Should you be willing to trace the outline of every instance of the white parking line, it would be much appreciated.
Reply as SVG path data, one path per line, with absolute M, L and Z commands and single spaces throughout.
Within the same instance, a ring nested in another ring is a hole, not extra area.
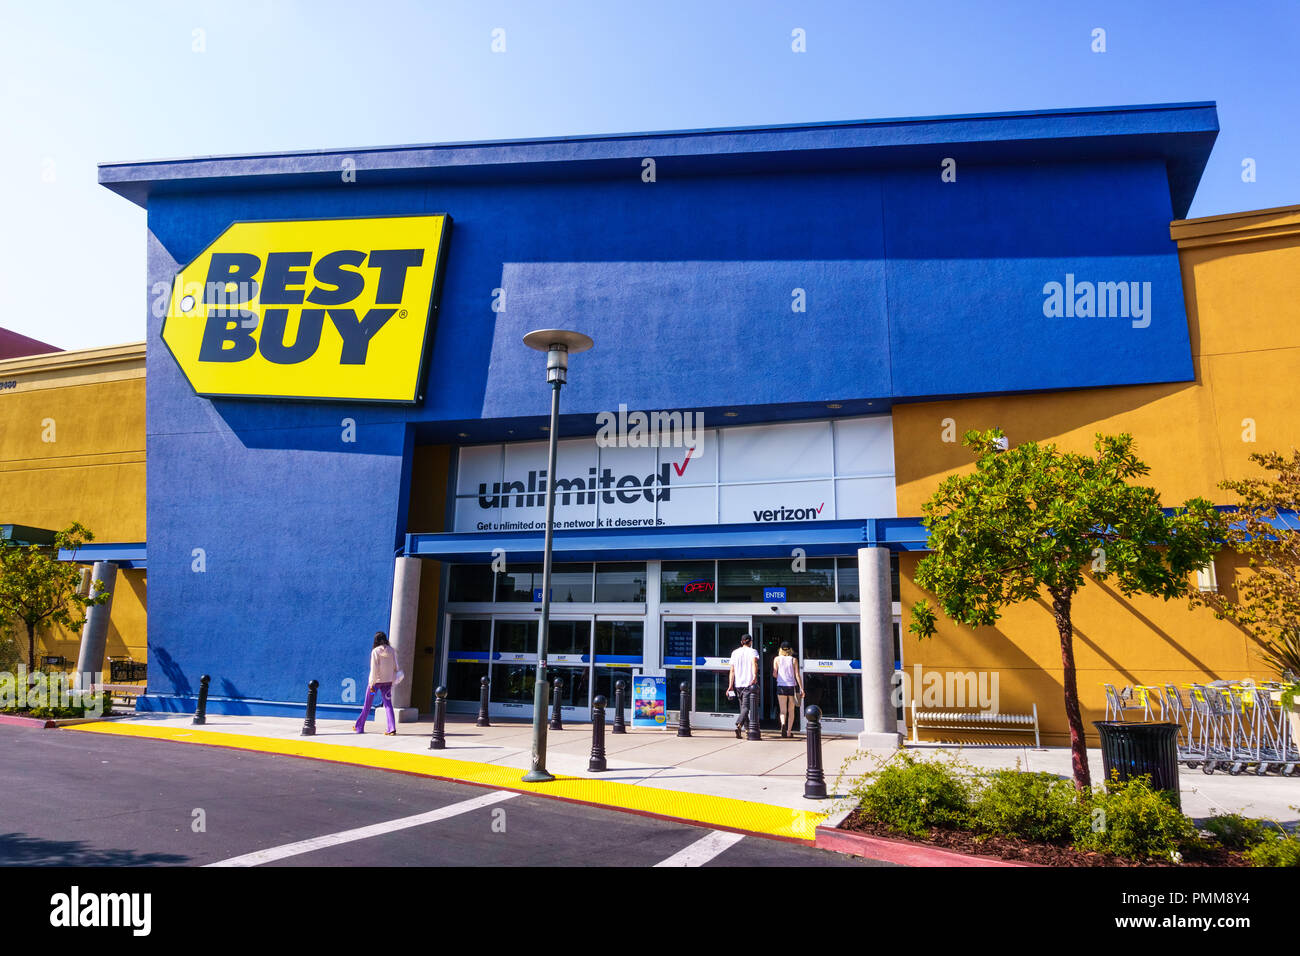
M 424 813 L 372 825 L 339 832 L 266 849 L 208 864 L 209 867 L 251 867 L 313 851 L 442 820 L 486 807 L 516 797 L 518 793 L 503 791 L 495 791 L 484 796 L 464 801 Z
M 655 865 L 657 867 L 698 867 L 708 862 L 744 838 L 745 834 L 726 831 L 713 831 L 692 843 L 677 853 Z

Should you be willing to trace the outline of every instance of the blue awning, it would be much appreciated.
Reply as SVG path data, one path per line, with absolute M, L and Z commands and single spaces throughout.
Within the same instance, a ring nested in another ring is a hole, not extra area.
M 879 546 L 901 551 L 924 550 L 927 535 L 918 518 L 889 518 L 841 521 L 668 527 L 648 529 L 586 529 L 555 532 L 553 550 L 556 561 L 564 562 L 731 557 L 789 557 L 793 548 L 802 548 L 808 556 L 848 555 L 863 547 Z M 544 537 L 541 531 L 515 532 L 409 534 L 406 540 L 405 555 L 459 563 L 489 563 L 495 549 L 503 549 L 513 561 L 541 561 Z
M 75 550 L 61 549 L 59 553 L 59 560 L 87 564 L 98 562 L 110 562 L 122 569 L 146 569 L 146 542 L 135 543 L 96 543 L 86 544 Z

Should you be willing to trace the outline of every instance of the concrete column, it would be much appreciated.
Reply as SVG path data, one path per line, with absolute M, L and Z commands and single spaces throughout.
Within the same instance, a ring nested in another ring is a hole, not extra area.
M 889 549 L 879 547 L 871 547 L 858 550 L 860 601 L 860 631 L 864 728 L 858 739 L 859 747 L 865 749 L 898 749 L 902 744 L 902 735 L 898 732 L 896 714 L 891 697 L 894 670 L 893 607 Z
M 399 667 L 406 675 L 406 679 L 393 688 L 393 703 L 399 722 L 412 722 L 418 720 L 418 708 L 411 706 L 411 690 L 414 677 L 414 663 L 420 586 L 421 558 L 397 557 L 395 567 L 393 591 L 388 634 L 390 644 L 396 653 Z
M 110 598 L 104 603 L 87 608 L 79 648 L 76 669 L 80 686 L 87 689 L 93 681 L 107 682 L 109 675 L 103 673 L 105 663 L 106 647 L 117 568 L 116 564 L 109 562 L 95 562 L 91 573 L 92 589 L 94 581 L 101 581 Z

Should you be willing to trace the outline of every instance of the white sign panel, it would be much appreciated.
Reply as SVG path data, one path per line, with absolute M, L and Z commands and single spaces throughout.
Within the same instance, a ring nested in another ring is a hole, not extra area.
M 558 444 L 556 526 L 561 529 L 597 529 L 724 524 L 811 522 L 851 518 L 895 517 L 896 511 L 891 416 L 704 430 L 698 448 L 601 446 L 595 438 L 561 440 Z M 456 532 L 531 531 L 545 528 L 546 441 L 460 448 L 454 526 Z

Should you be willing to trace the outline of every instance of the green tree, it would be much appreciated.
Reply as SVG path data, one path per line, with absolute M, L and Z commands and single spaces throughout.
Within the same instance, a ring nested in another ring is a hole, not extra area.
M 1054 615 L 1061 650 L 1065 707 L 1070 730 L 1075 787 L 1087 789 L 1090 781 L 1074 663 L 1072 601 L 1090 575 L 1097 580 L 1114 578 L 1121 593 L 1159 596 L 1166 600 L 1190 594 L 1190 573 L 1211 561 L 1223 520 L 1208 501 L 1196 497 L 1166 516 L 1155 489 L 1129 484 L 1127 480 L 1147 474 L 1150 469 L 1134 455 L 1131 435 L 1097 436 L 1095 457 L 1058 451 L 1055 445 L 1027 442 L 1007 449 L 1001 430 L 965 433 L 964 442 L 977 456 L 975 473 L 947 477 L 923 508 L 931 552 L 918 563 L 915 581 L 935 596 L 948 618 L 971 627 L 995 624 L 1005 606 L 1036 599 L 1045 591 Z M 934 608 L 924 599 L 912 607 L 909 631 L 922 638 L 934 635 L 937 623 Z
M 85 608 L 103 603 L 110 597 L 102 581 L 94 581 L 90 595 L 80 594 L 81 570 L 77 564 L 57 559 L 59 550 L 64 549 L 74 552 L 95 536 L 80 523 L 56 533 L 54 546 L 18 545 L 8 541 L 0 541 L 0 622 L 24 628 L 27 636 L 27 666 L 30 672 L 35 670 L 35 642 L 38 628 L 60 626 L 72 631 L 80 630 L 85 621 Z
M 1243 576 L 1237 583 L 1235 600 L 1218 591 L 1193 594 L 1193 603 L 1210 607 L 1218 617 L 1231 619 L 1264 641 L 1260 656 L 1282 679 L 1300 680 L 1300 530 L 1297 526 L 1297 514 L 1300 510 L 1300 450 L 1293 449 L 1289 458 L 1275 452 L 1251 454 L 1249 459 L 1274 475 L 1270 477 L 1220 482 L 1221 488 L 1237 493 L 1239 505 L 1224 536 L 1229 547 L 1246 558 L 1253 573 Z

